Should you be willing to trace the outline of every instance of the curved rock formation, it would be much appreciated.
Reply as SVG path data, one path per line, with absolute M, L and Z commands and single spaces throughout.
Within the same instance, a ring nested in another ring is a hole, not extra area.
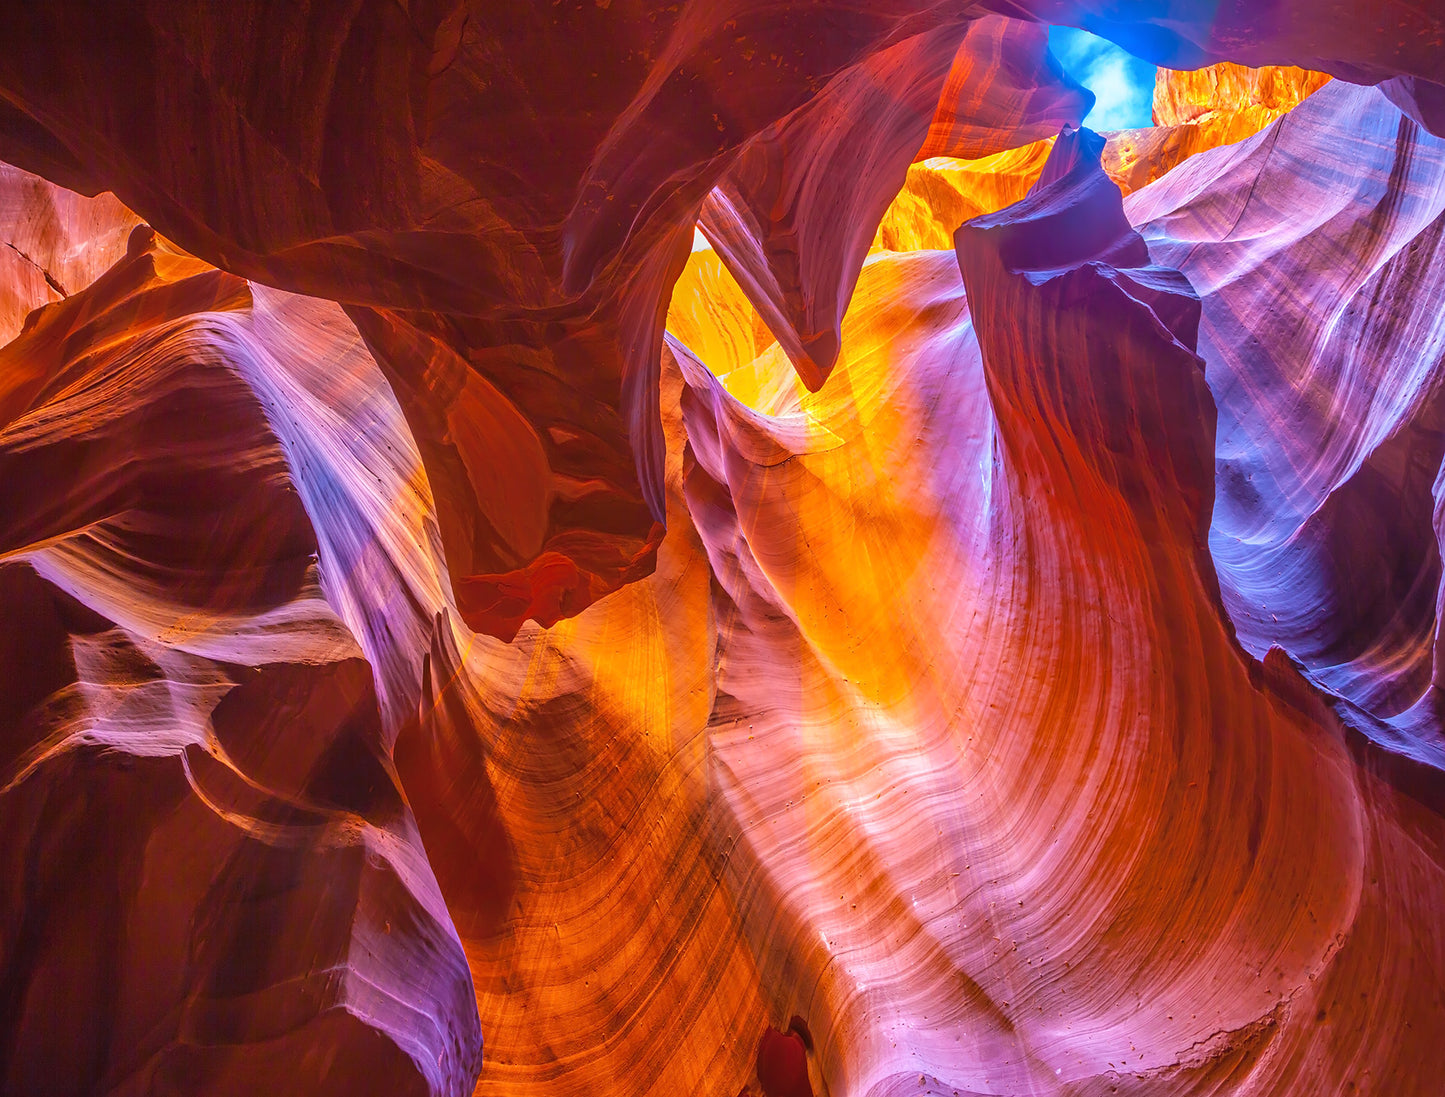
M 1328 687 L 1380 719 L 1397 718 L 1432 691 L 1440 564 L 1435 525 L 1436 483 L 1445 449 L 1438 392 L 1445 339 L 1436 304 L 1442 292 L 1439 238 L 1445 221 L 1445 145 L 1398 111 L 1381 92 L 1342 85 L 1327 87 L 1266 132 L 1237 147 L 1201 156 L 1135 199 L 1131 209 L 1160 255 L 1173 257 L 1207 302 L 1201 340 L 1221 409 L 1219 504 L 1211 537 L 1230 612 L 1244 644 L 1258 655 L 1279 644 Z M 1350 149 L 1355 173 L 1310 197 L 1309 170 L 1341 147 Z M 1438 765 L 1445 759 L 1433 732 L 1413 747 Z M 1321 255 L 1339 257 L 1320 275 Z
M 4 756 L 0 806 L 8 839 L 1 908 L 0 1085 L 10 1093 L 351 1093 L 368 1086 L 398 1092 L 459 1092 L 479 1069 L 480 1037 L 464 959 L 391 765 L 383 702 L 391 695 L 377 633 L 396 646 L 402 621 L 367 629 L 364 602 L 400 597 L 407 552 L 365 537 L 367 500 L 397 526 L 404 500 L 377 500 L 359 464 L 367 402 L 393 444 L 410 449 L 398 414 L 338 306 L 261 291 L 191 258 L 156 251 L 146 227 L 132 232 L 127 255 L 89 288 L 30 315 L 24 333 L 0 353 L 0 582 L 4 587 Z M 327 424 L 337 387 L 360 386 L 346 420 Z M 326 452 L 327 433 L 353 452 Z
M 1232 642 L 1205 547 L 1212 482 L 1213 405 L 1191 344 L 1200 306 L 1179 274 L 1153 268 L 1096 162 L 1081 159 L 1022 206 L 959 234 L 968 308 L 948 256 L 920 255 L 869 265 L 844 343 L 860 349 L 843 394 L 794 417 L 759 420 L 695 368 L 688 434 L 699 458 L 688 495 L 725 595 L 713 735 L 723 793 L 747 842 L 728 861 L 767 930 L 775 973 L 796 989 L 780 1005 L 807 1015 L 830 1086 L 866 1094 L 923 1092 L 1084 1092 L 1106 1081 L 1146 1092 L 1206 1092 L 1274 1070 L 1276 1051 L 1315 1029 L 1308 992 L 1348 935 L 1359 902 L 1368 818 L 1339 731 L 1270 683 Z M 1410 1009 L 1415 988 L 1403 980 L 1381 991 L 1392 1009 Z M 954 458 L 943 467 L 914 457 L 923 438 Z M 1091 240 L 1067 232 L 1070 220 L 1102 227 Z M 870 353 L 867 331 L 897 333 Z
M 1092 95 L 1066 78 L 1049 53 L 1044 26 L 995 17 L 946 24 L 879 53 L 839 78 L 804 108 L 752 140 L 703 204 L 699 225 L 779 341 L 806 386 L 815 391 L 824 383 L 839 353 L 841 322 L 877 223 L 903 183 L 910 162 L 935 155 L 977 157 L 1012 148 L 1078 123 L 1092 104 Z
M 470 625 L 506 638 L 528 617 L 549 624 L 650 569 L 663 515 L 662 442 L 656 399 L 665 299 L 685 260 L 688 229 L 704 199 L 753 142 L 866 75 L 889 50 L 926 49 L 941 79 L 957 42 L 990 6 L 953 0 L 887 0 L 876 5 L 649 3 L 631 7 L 430 2 L 405 10 L 386 0 L 307 4 L 281 13 L 258 3 L 192 7 L 126 2 L 99 19 L 69 0 L 17 10 L 0 63 L 0 157 L 86 193 L 108 188 L 182 247 L 242 276 L 347 303 L 397 393 L 427 465 L 458 608 Z M 1398 95 L 1429 121 L 1442 71 L 1440 15 L 1404 8 L 1392 22 L 1348 3 L 1315 13 L 1301 0 L 1268 14 L 1190 2 L 1166 19 L 1155 13 L 1098 15 L 1086 0 L 997 1 L 1004 14 L 1085 25 L 1174 68 L 1220 60 L 1296 64 L 1361 80 L 1416 80 Z M 834 309 L 873 228 L 849 224 L 819 263 L 820 310 L 799 329 L 827 363 Z M 937 103 L 893 87 L 898 103 L 865 112 L 889 123 L 863 141 L 893 158 L 895 108 L 934 125 Z M 481 439 L 496 436 L 515 475 L 499 487 Z M 887 205 L 875 182 L 863 182 L 854 214 Z
M 0 1093 L 786 1096 L 1433 1094 L 1445 1069 L 1445 758 L 1440 699 L 1441 376 L 1442 15 L 1417 5 L 1382 21 L 1368 5 L 1124 5 L 1091 0 L 604 3 L 117 4 L 103 13 L 66 0 L 16 11 L 0 49 L 0 156 L 23 167 L 0 175 L 11 342 L 0 350 L 0 907 Z M 1312 72 L 1166 76 L 1160 95 L 1203 143 L 1233 139 L 1333 73 L 1332 80 L 1254 137 L 1183 160 L 1190 142 L 1140 141 L 1128 199 L 1104 169 L 1105 140 L 1072 125 L 1088 102 L 1047 57 L 1042 19 L 1092 27 L 1162 63 L 1304 64 Z M 693 250 L 698 217 L 718 247 Z
M 0 346 L 19 334 L 26 316 L 35 308 L 83 289 L 125 254 L 128 235 L 139 219 L 107 193 L 89 199 L 6 164 L 0 164 Z
M 1154 99 L 1155 127 L 1109 133 L 1102 156 L 1104 170 L 1126 195 L 1167 174 L 1183 160 L 1207 149 L 1248 139 L 1328 81 L 1327 75 L 1291 67 L 1248 68 L 1225 62 L 1192 72 L 1161 69 L 1157 72 Z M 1050 137 L 975 160 L 940 154 L 909 166 L 907 179 L 883 217 L 872 247 L 895 251 L 934 250 L 950 247 L 953 230 L 965 220 L 1003 208 L 1022 198 L 1041 173 L 1054 139 Z
M 1153 100 L 1153 129 L 1124 131 L 1111 135 L 1104 159 L 1106 169 L 1127 195 L 1159 178 L 1188 157 L 1210 148 L 1247 139 L 1287 112 L 1329 80 L 1327 75 L 1290 66 L 1250 69 L 1227 61 L 1195 71 L 1157 70 Z

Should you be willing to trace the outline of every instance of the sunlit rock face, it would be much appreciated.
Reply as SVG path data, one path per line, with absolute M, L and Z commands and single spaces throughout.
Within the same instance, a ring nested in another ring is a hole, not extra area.
M 1327 76 L 1293 67 L 1248 68 L 1228 61 L 1193 71 L 1160 71 L 1156 78 L 1153 103 L 1153 122 L 1158 126 L 1207 123 L 1221 115 L 1229 116 L 1228 124 L 1241 128 L 1260 118 L 1263 122 L 1254 126 L 1256 130 L 1290 109 L 1327 81 Z
M 1208 148 L 1235 143 L 1255 134 L 1329 80 L 1327 75 L 1291 67 L 1246 68 L 1226 61 L 1197 71 L 1158 70 L 1154 91 L 1154 128 L 1109 133 L 1101 160 L 1105 171 L 1126 195 L 1156 180 L 1185 159 Z M 895 251 L 936 250 L 949 247 L 955 226 L 977 215 L 996 210 L 1021 199 L 1041 173 L 1054 139 L 1052 134 L 1042 140 L 971 160 L 926 145 L 882 219 L 872 247 Z
M 1046 29 L 1038 24 L 987 16 L 966 24 L 962 40 L 953 24 L 911 37 L 833 81 L 807 108 L 755 138 L 715 188 L 702 208 L 699 225 L 775 333 L 804 383 L 814 391 L 824 383 L 840 351 L 839 326 L 878 219 L 903 184 L 910 160 L 935 155 L 974 157 L 1015 147 L 1079 121 L 1093 100 L 1089 93 L 1065 77 L 1048 52 Z
M 477 1020 L 465 959 L 394 772 L 386 712 L 397 701 L 387 651 L 409 641 L 409 592 L 427 586 L 414 543 L 386 540 L 391 531 L 418 533 L 431 501 L 404 477 L 418 468 L 395 403 L 338 305 L 265 290 L 189 257 L 156 250 L 150 228 L 134 228 L 122 258 L 88 288 L 31 314 L 21 335 L 0 352 L 0 583 L 3 587 L 4 781 L 0 809 L 7 838 L 3 899 L 5 1091 L 19 1093 L 315 1093 L 459 1091 L 479 1068 Z
M 34 309 L 86 287 L 125 254 L 129 232 L 140 220 L 107 192 L 89 199 L 6 164 L 0 164 L 0 273 L 0 339 L 7 343 L 19 334 L 27 315 Z
M 15 14 L 1 51 L 0 216 L 0 924 L 0 1093 L 853 1096 L 1435 1094 L 1445 1073 L 1445 755 L 1441 719 L 1441 227 L 1445 222 L 1445 19 L 1418 6 L 1385 21 L 1365 5 L 970 3 L 362 3 L 347 5 L 33 5 Z M 1044 20 L 1086 26 L 1167 67 L 1156 86 L 1156 129 L 1103 136 L 1078 128 L 1090 99 L 1047 55 Z
M 1287 65 L 1250 69 L 1227 61 L 1195 71 L 1158 70 L 1153 94 L 1153 129 L 1124 131 L 1112 135 L 1105 156 L 1105 169 L 1127 195 L 1162 176 L 1187 157 L 1216 146 L 1239 142 L 1257 133 L 1327 82 L 1328 75 Z
M 1440 562 L 1435 516 L 1441 453 L 1445 453 L 1438 394 L 1445 330 L 1437 304 L 1443 292 L 1439 240 L 1445 220 L 1445 142 L 1425 132 L 1374 89 L 1330 85 L 1292 112 L 1278 130 L 1199 157 L 1129 200 L 1155 254 L 1181 268 L 1206 300 L 1200 342 L 1220 405 L 1219 478 L 1211 544 L 1241 643 L 1259 656 L 1278 644 L 1333 692 L 1380 720 L 1433 729 L 1437 678 L 1434 646 Z M 1348 181 L 1321 186 L 1319 167 L 1344 146 L 1353 169 Z M 1407 732 L 1407 753 L 1437 763 L 1445 757 L 1432 730 L 1418 740 Z M 1341 256 L 1324 279 L 1305 275 L 1325 266 L 1323 255 Z M 1367 721 L 1359 724 L 1368 738 L 1396 736 Z M 1377 531 L 1366 548 L 1364 530 Z

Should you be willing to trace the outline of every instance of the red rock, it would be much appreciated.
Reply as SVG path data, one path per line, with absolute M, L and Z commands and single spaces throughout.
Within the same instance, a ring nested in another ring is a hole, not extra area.
M 0 545 L 3 583 L 4 779 L 0 807 L 9 841 L 1 903 L 5 1056 L 0 1085 L 12 1092 L 350 1093 L 363 1085 L 404 1092 L 460 1092 L 479 1069 L 480 1035 L 464 957 L 398 787 L 372 667 L 327 596 L 346 608 L 346 578 L 325 574 L 349 556 L 337 543 L 361 531 L 334 497 L 315 510 L 333 522 L 319 539 L 305 507 L 329 486 L 298 434 L 323 444 L 325 420 L 296 429 L 318 406 L 285 367 L 300 345 L 336 370 L 359 339 L 334 305 L 308 301 L 276 325 L 275 295 L 190 258 L 155 251 L 149 229 L 135 229 L 126 256 L 92 286 L 32 314 L 24 333 L 0 353 L 0 463 L 4 476 Z M 329 320 L 351 332 L 339 346 L 314 337 Z M 415 1026 L 417 1008 L 439 1019 L 437 1026 Z
M 1173 258 L 1199 288 L 1205 302 L 1201 337 L 1221 411 L 1220 479 L 1211 539 L 1229 612 L 1246 647 L 1261 657 L 1278 644 L 1327 687 L 1381 719 L 1415 722 L 1406 712 L 1432 692 L 1439 560 L 1434 486 L 1445 444 L 1434 378 L 1439 364 L 1436 309 L 1406 303 L 1439 299 L 1438 236 L 1445 195 L 1439 183 L 1445 146 L 1406 118 L 1378 91 L 1331 83 L 1295 109 L 1285 122 L 1236 147 L 1204 154 L 1130 201 L 1156 253 Z M 1340 146 L 1352 148 L 1350 173 L 1310 180 L 1306 169 Z M 1431 733 L 1405 750 L 1444 761 Z M 1245 206 L 1227 195 L 1246 180 L 1251 198 Z M 1320 270 L 1319 255 L 1331 252 L 1352 258 Z M 1393 739 L 1395 732 L 1370 730 L 1367 737 Z
M 108 188 L 182 247 L 242 276 L 379 312 L 355 317 L 396 390 L 429 471 L 459 610 L 472 625 L 507 637 L 517 615 L 568 613 L 650 566 L 663 508 L 661 432 L 655 399 L 666 297 L 686 258 L 687 225 L 748 143 L 866 71 L 888 50 L 963 32 L 967 6 L 911 0 L 828 7 L 830 33 L 809 33 L 820 14 L 812 4 L 552 6 L 427 3 L 405 10 L 385 0 L 349 7 L 319 4 L 287 9 L 121 6 L 99 21 L 75 3 L 34 4 L 17 12 L 0 65 L 0 157 L 84 192 Z M 1349 4 L 1319 12 L 1302 0 L 1269 15 L 1194 1 L 1161 20 L 1100 20 L 1072 0 L 1029 0 L 1027 13 L 1050 22 L 1084 22 L 1175 68 L 1223 59 L 1255 64 L 1286 61 L 1360 80 L 1406 77 L 1422 82 L 1414 103 L 1444 76 L 1439 15 L 1412 9 L 1389 21 Z M 839 309 L 873 227 L 848 220 L 850 243 L 782 296 L 807 305 L 794 354 L 812 384 L 827 372 Z M 467 438 L 494 420 L 532 423 L 526 469 L 500 498 Z M 886 208 L 887 172 L 864 172 L 857 217 Z M 543 523 L 542 541 L 513 539 L 520 513 Z M 546 551 L 570 558 L 576 570 L 527 568 Z M 1034 104 L 1010 69 L 999 98 Z M 887 139 L 877 149 L 900 183 L 904 168 Z M 936 109 L 925 97 L 910 110 L 918 119 Z
M 910 162 L 933 155 L 986 156 L 1055 133 L 1062 124 L 1077 124 L 1092 103 L 1091 95 L 1065 77 L 1049 54 L 1044 26 L 990 17 L 940 26 L 879 53 L 835 81 L 809 105 L 753 139 L 704 203 L 699 225 L 783 347 L 805 384 L 815 391 L 824 383 L 839 351 L 839 326 L 878 222 L 903 183 Z
M 1123 8 L 1047 0 L 993 7 L 1102 29 L 1156 62 L 1294 64 L 1383 86 L 1328 84 L 1258 136 L 1163 168 L 1184 146 L 1146 141 L 1126 204 L 1086 130 L 1055 140 L 1033 188 L 1017 152 L 950 249 L 864 255 L 911 160 L 938 145 L 964 155 L 1036 137 L 1083 106 L 1025 27 L 952 0 L 850 3 L 124 4 L 100 13 L 64 0 L 16 9 L 0 52 L 0 154 L 50 182 L 4 174 L 10 318 L 42 303 L 0 359 L 0 1089 L 16 1093 L 739 1093 L 967 1093 L 1432 1094 L 1445 1068 L 1441 704 L 1434 641 L 1439 627 L 1438 370 L 1441 15 L 1419 7 L 1382 19 L 1364 4 Z M 698 211 L 731 193 L 730 262 L 688 256 Z M 1217 114 L 1252 114 L 1273 75 L 1220 70 Z M 892 237 L 932 245 L 966 214 L 961 201 Z

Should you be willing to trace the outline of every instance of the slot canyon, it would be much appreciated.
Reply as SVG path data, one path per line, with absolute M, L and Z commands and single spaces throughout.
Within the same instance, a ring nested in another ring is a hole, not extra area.
M 4 1097 L 1440 1097 L 1445 1078 L 1445 4 L 1423 0 L 14 0 L 0 6 L 0 1079 Z M 1090 123 L 1100 95 L 1050 45 L 1080 30 L 1152 71 L 1147 117 L 1124 129 Z

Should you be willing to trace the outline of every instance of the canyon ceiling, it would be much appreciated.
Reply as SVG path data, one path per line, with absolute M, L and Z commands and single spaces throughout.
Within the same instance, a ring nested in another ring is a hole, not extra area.
M 1445 1072 L 1445 9 L 1431 0 L 238 0 L 6 3 L 0 54 L 0 1094 L 864 1097 L 1438 1095 Z M 1151 128 L 1100 135 L 1081 125 L 1094 100 L 1047 52 L 1049 25 L 1085 27 L 1160 67 Z

